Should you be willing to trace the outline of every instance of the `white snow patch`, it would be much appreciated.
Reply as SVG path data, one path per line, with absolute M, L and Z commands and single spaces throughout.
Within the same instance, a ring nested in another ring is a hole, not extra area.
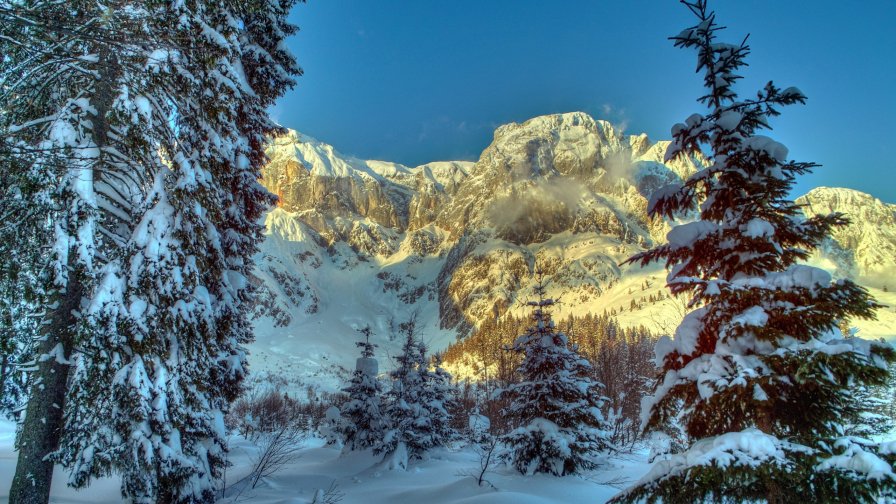
M 716 465 L 721 467 L 736 466 L 756 467 L 771 460 L 783 463 L 786 458 L 785 450 L 790 451 L 806 450 L 805 448 L 782 441 L 775 437 L 752 428 L 739 432 L 733 432 L 697 441 L 684 453 L 672 455 L 667 459 L 656 462 L 647 475 L 639 481 L 638 485 L 648 483 L 667 476 L 680 474 L 688 469 L 698 466 Z
M 712 222 L 699 220 L 674 227 L 667 235 L 667 239 L 670 245 L 683 248 L 691 248 L 695 242 L 719 230 L 719 226 Z
M 735 325 L 739 325 L 759 327 L 765 326 L 768 320 L 768 314 L 764 309 L 758 306 L 754 306 L 732 318 L 731 324 Z
M 775 232 L 774 227 L 768 222 L 759 218 L 754 218 L 747 223 L 743 232 L 744 236 L 754 238 L 773 236 Z
M 842 469 L 863 474 L 870 479 L 896 478 L 891 465 L 872 452 L 865 450 L 862 445 L 849 438 L 842 438 L 834 446 L 845 449 L 843 453 L 829 457 L 821 462 L 815 469 L 821 471 L 831 469 Z
M 744 139 L 743 143 L 744 147 L 752 150 L 766 153 L 772 158 L 781 163 L 785 162 L 789 151 L 786 146 L 768 137 L 760 135 L 757 135 Z

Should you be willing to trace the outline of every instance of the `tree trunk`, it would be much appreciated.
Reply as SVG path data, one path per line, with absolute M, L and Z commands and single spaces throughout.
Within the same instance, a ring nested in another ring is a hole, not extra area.
M 9 363 L 9 356 L 6 352 L 2 356 L 2 362 L 0 362 L 0 404 L 2 404 L 4 398 L 6 387 L 7 378 Z
M 19 456 L 10 493 L 10 502 L 21 504 L 46 504 L 49 500 L 54 463 L 45 459 L 58 448 L 64 424 L 63 413 L 68 390 L 69 365 L 58 362 L 57 358 L 44 357 L 61 344 L 61 354 L 68 359 L 74 344 L 74 333 L 78 317 L 75 313 L 79 310 L 84 291 L 84 271 L 69 258 L 69 276 L 65 291 L 58 292 L 50 299 L 42 332 L 43 338 L 37 353 L 39 360 L 26 410 L 26 415 L 18 441 Z M 92 138 L 100 153 L 93 169 L 93 185 L 101 180 L 104 150 L 108 143 L 109 126 L 107 116 L 116 95 L 114 86 L 117 81 L 119 69 L 117 60 L 107 47 L 98 47 L 99 58 L 99 76 L 92 101 L 96 111 L 92 124 Z
M 0 363 L 0 403 L 2 405 L 5 394 L 7 388 L 6 384 L 9 364 L 9 356 L 6 352 L 2 356 L 2 363 Z
M 2 362 L 0 362 L 0 404 L 3 404 L 7 390 L 11 389 L 11 386 L 7 386 L 8 377 L 10 365 L 10 355 L 15 344 L 13 340 L 15 336 L 11 314 L 7 311 L 4 315 L 4 322 L 5 330 L 8 332 L 4 339 L 9 344 L 2 349 Z
M 15 336 L 13 328 L 13 323 L 11 313 L 7 311 L 4 315 L 3 320 L 3 326 L 6 328 L 1 330 L 9 331 L 3 339 L 9 343 L 2 350 L 2 362 L 0 362 L 0 405 L 4 400 L 6 392 L 9 388 L 7 385 L 10 363 L 10 355 L 15 344 L 13 340 Z
M 63 422 L 63 410 L 66 397 L 69 365 L 60 363 L 55 357 L 39 361 L 33 378 L 24 421 L 17 444 L 18 460 L 9 497 L 10 503 L 23 504 L 44 504 L 48 502 L 52 482 L 53 462 L 46 460 L 47 456 L 58 448 Z M 38 349 L 38 356 L 49 354 L 58 345 L 62 345 L 63 354 L 67 356 L 71 348 L 72 334 L 76 321 L 74 311 L 78 309 L 82 294 L 81 283 L 73 273 L 66 291 L 57 293 L 53 298 L 55 308 L 48 309 L 43 328 L 43 338 Z

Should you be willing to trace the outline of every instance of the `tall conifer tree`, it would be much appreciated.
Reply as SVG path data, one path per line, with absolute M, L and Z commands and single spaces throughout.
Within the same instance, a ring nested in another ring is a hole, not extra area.
M 603 404 L 602 385 L 594 380 L 590 363 L 571 346 L 566 335 L 556 330 L 550 312 L 555 300 L 545 298 L 546 288 L 540 273 L 535 290 L 538 301 L 530 301 L 532 325 L 514 342 L 513 351 L 525 354 L 517 372 L 520 381 L 501 391 L 501 396 L 510 402 L 506 413 L 515 429 L 501 438 L 510 448 L 509 456 L 514 467 L 524 474 L 545 473 L 560 475 L 573 474 L 596 466 L 595 457 L 611 448 L 610 428 L 600 409 Z
M 0 194 L 0 276 L 0 414 L 12 419 L 18 417 L 17 413 L 27 398 L 27 370 L 39 364 L 33 360 L 36 341 L 39 337 L 39 313 L 47 276 L 40 273 L 43 254 L 41 247 L 48 241 L 46 220 L 37 219 L 35 214 L 48 210 L 34 200 L 41 183 L 24 169 L 26 159 L 10 157 L 9 153 L 17 147 L 14 137 L 0 134 Z M 0 110 L 0 122 L 10 118 L 4 111 Z M 0 124 L 0 131 L 6 129 Z
M 111 260 L 132 216 L 133 196 L 140 192 L 138 170 L 120 170 L 120 152 L 110 145 L 108 112 L 112 106 L 115 68 L 107 58 L 120 41 L 102 21 L 107 10 L 99 3 L 54 1 L 0 2 L 0 50 L 4 55 L 0 78 L 0 137 L 4 138 L 0 157 L 12 190 L 18 193 L 18 237 L 6 245 L 15 249 L 14 257 L 27 258 L 19 272 L 33 271 L 37 305 L 34 311 L 41 315 L 39 336 L 34 342 L 35 363 L 29 380 L 31 391 L 17 442 L 18 462 L 9 497 L 12 502 L 37 503 L 48 501 L 54 463 L 46 457 L 59 446 L 63 413 L 68 394 L 69 358 L 81 332 L 90 333 L 80 316 L 103 263 Z M 6 285 L 15 285 L 16 280 L 6 275 Z
M 893 448 L 846 435 L 845 428 L 864 410 L 851 391 L 857 385 L 883 385 L 896 355 L 891 345 L 841 335 L 837 322 L 854 317 L 871 318 L 877 305 L 865 290 L 847 279 L 834 282 L 826 271 L 801 264 L 834 227 L 847 224 L 846 216 L 835 213 L 806 219 L 789 197 L 796 176 L 809 172 L 815 164 L 787 160 L 787 148 L 760 133 L 783 106 L 807 100 L 797 88 L 780 89 L 770 82 L 752 98 L 741 100 L 733 89 L 750 48 L 745 43 L 729 44 L 716 40 L 721 28 L 703 0 L 682 2 L 697 16 L 697 24 L 672 38 L 676 46 L 698 51 L 698 72 L 703 72 L 706 94 L 699 99 L 709 110 L 675 126 L 665 160 L 701 153 L 701 146 L 708 146 L 712 165 L 688 178 L 682 186 L 661 189 L 648 203 L 651 216 L 687 215 L 695 210 L 700 219 L 672 228 L 667 243 L 629 259 L 644 264 L 662 260 L 669 268 L 668 285 L 673 294 L 690 296 L 690 309 L 672 339 L 662 338 L 655 349 L 661 378 L 643 413 L 648 431 L 680 423 L 691 442 L 687 450 L 656 463 L 651 471 L 631 489 L 617 497 L 614 502 L 830 502 L 875 502 L 879 495 L 894 495 Z
M 408 459 L 421 459 L 430 448 L 445 445 L 454 436 L 449 424 L 449 407 L 452 397 L 447 385 L 447 373 L 443 371 L 429 372 L 425 345 L 416 338 L 416 319 L 412 319 L 404 324 L 405 341 L 401 354 L 396 357 L 397 367 L 391 372 L 392 386 L 386 395 L 385 410 L 388 426 L 382 441 L 375 449 L 375 453 L 385 452 L 395 466 L 407 468 Z
M 360 450 L 373 447 L 380 443 L 385 429 L 385 421 L 381 410 L 382 396 L 382 386 L 377 378 L 378 364 L 374 356 L 374 349 L 378 346 L 370 342 L 371 328 L 367 326 L 359 330 L 366 339 L 355 343 L 361 350 L 361 357 L 357 358 L 356 367 L 349 385 L 343 390 L 348 394 L 349 399 L 342 408 L 341 414 L 342 418 L 339 428 L 346 450 Z
M 223 415 L 246 373 L 244 344 L 252 339 L 246 309 L 254 291 L 247 279 L 261 231 L 257 218 L 274 199 L 257 183 L 267 137 L 280 131 L 265 112 L 300 71 L 282 41 L 296 29 L 285 21 L 293 0 L 254 0 L 238 2 L 1 1 L 4 53 L 14 55 L 3 67 L 3 111 L 13 111 L 1 126 L 13 136 L 11 157 L 25 165 L 25 173 L 46 182 L 36 201 L 48 206 L 53 246 L 47 260 L 48 277 L 37 371 L 31 381 L 43 392 L 31 394 L 19 443 L 20 459 L 10 498 L 18 502 L 46 502 L 53 467 L 48 452 L 72 469 L 70 484 L 83 487 L 93 476 L 121 473 L 123 497 L 135 502 L 210 502 L 224 463 Z
M 431 444 L 435 446 L 445 446 L 458 437 L 458 433 L 451 424 L 452 412 L 456 410 L 457 404 L 457 389 L 451 384 L 451 374 L 442 367 L 441 359 L 437 356 L 433 360 L 430 367 L 427 356 L 427 350 L 424 344 L 420 341 L 420 351 L 424 359 L 423 379 L 424 385 L 422 403 L 429 419 Z

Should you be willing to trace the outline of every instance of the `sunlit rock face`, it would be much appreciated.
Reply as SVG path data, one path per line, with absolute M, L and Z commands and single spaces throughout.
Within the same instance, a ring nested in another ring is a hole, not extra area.
M 293 131 L 275 140 L 267 151 L 271 161 L 263 172 L 262 183 L 280 197 L 279 207 L 304 227 L 307 236 L 342 268 L 357 264 L 384 264 L 386 270 L 427 260 L 437 268 L 426 289 L 439 304 L 438 326 L 465 331 L 488 317 L 498 316 L 514 306 L 520 295 L 529 288 L 534 264 L 551 269 L 558 285 L 580 291 L 580 297 L 595 297 L 622 273 L 617 264 L 627 256 L 663 238 L 669 225 L 646 217 L 646 203 L 650 192 L 701 168 L 703 160 L 686 160 L 667 165 L 660 163 L 665 146 L 652 143 L 645 135 L 625 136 L 608 122 L 596 120 L 581 112 L 538 117 L 523 123 L 500 126 L 477 162 L 438 162 L 415 167 L 343 156 L 331 146 Z M 386 293 L 400 294 L 402 288 L 421 292 L 420 278 L 409 281 L 405 275 L 389 273 L 387 281 L 377 276 Z M 285 264 L 275 283 L 297 273 Z M 565 253 L 575 243 L 585 243 L 573 258 Z M 307 264 L 295 264 L 297 271 L 307 270 Z M 421 296 L 404 295 L 421 303 Z
M 803 207 L 804 213 L 809 216 L 837 212 L 845 214 L 850 221 L 850 225 L 834 229 L 831 238 L 823 245 L 816 258 L 834 263 L 835 275 L 856 278 L 865 285 L 883 287 L 889 283 L 893 289 L 892 281 L 896 276 L 896 205 L 885 203 L 868 194 L 851 189 L 820 187 L 795 200 Z
M 621 265 L 629 256 L 664 241 L 671 223 L 647 217 L 647 201 L 654 190 L 677 183 L 707 165 L 706 158 L 664 160 L 668 141 L 653 142 L 645 135 L 626 135 L 611 124 L 578 112 L 537 117 L 526 122 L 502 125 L 477 161 L 436 162 L 416 167 L 344 156 L 327 144 L 293 131 L 273 141 L 267 152 L 271 160 L 263 172 L 262 183 L 280 197 L 279 208 L 268 215 L 268 236 L 260 255 L 259 280 L 264 296 L 257 317 L 279 327 L 305 327 L 319 323 L 345 325 L 337 333 L 352 335 L 351 327 L 365 319 L 384 335 L 395 329 L 395 319 L 417 312 L 421 327 L 440 345 L 487 320 L 518 309 L 531 291 L 536 266 L 551 278 L 550 295 L 563 296 L 571 310 L 599 312 L 637 298 L 640 284 L 623 288 L 628 278 L 644 274 L 638 266 Z M 850 214 L 854 224 L 837 231 L 815 258 L 837 274 L 881 282 L 896 276 L 896 227 L 893 206 L 853 190 L 819 188 L 800 199 L 808 213 L 838 211 Z M 659 269 L 655 277 L 644 278 L 643 285 L 662 290 L 664 273 Z

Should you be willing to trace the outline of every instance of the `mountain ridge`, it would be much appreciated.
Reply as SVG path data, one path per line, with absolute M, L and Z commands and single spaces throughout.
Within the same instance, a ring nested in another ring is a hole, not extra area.
M 528 296 L 536 263 L 551 279 L 549 295 L 566 299 L 557 316 L 577 310 L 597 313 L 613 307 L 623 324 L 655 323 L 678 315 L 679 307 L 637 302 L 643 297 L 663 298 L 665 270 L 656 265 L 644 269 L 620 263 L 631 255 L 663 241 L 672 223 L 646 215 L 647 200 L 656 189 L 680 181 L 708 164 L 706 159 L 685 159 L 662 163 L 668 141 L 653 142 L 645 135 L 624 135 L 609 123 L 578 112 L 545 116 L 497 127 L 492 141 L 476 162 L 446 161 L 411 167 L 385 161 L 363 160 L 342 154 L 331 146 L 295 131 L 274 141 L 267 151 L 271 161 L 263 171 L 262 183 L 282 199 L 266 218 L 268 238 L 262 246 L 257 268 L 261 300 L 256 309 L 257 354 L 287 363 L 310 349 L 299 349 L 299 340 L 310 344 L 318 372 L 329 366 L 349 365 L 354 357 L 353 329 L 371 323 L 384 350 L 389 351 L 397 324 L 416 314 L 431 347 L 438 349 L 465 335 L 484 320 L 517 311 Z M 875 247 L 896 246 L 896 223 L 893 233 L 876 233 L 868 227 L 834 236 L 812 260 L 843 276 L 896 278 L 896 268 L 875 269 Z M 892 218 L 894 207 L 844 192 L 835 198 L 824 191 L 808 194 L 813 208 L 840 208 L 850 200 L 869 205 L 866 214 Z M 329 339 L 316 336 L 321 326 L 335 334 Z

